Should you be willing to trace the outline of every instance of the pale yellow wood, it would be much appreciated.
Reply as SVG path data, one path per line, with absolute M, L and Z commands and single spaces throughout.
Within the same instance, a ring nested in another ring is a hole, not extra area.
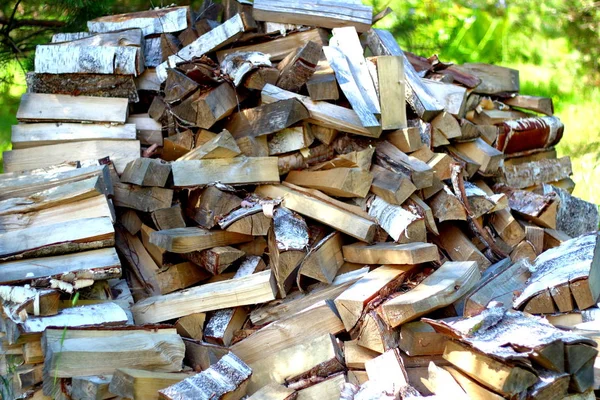
M 218 230 L 214 230 L 210 231 L 205 229 L 194 227 L 188 227 L 186 228 L 177 228 L 153 232 L 150 234 L 150 242 L 169 251 L 177 253 L 184 253 L 203 250 L 219 246 L 224 246 L 251 241 L 254 237 L 233 232 Z
M 381 117 L 382 129 L 386 130 L 391 129 L 400 129 L 407 128 L 406 113 L 404 73 L 404 66 L 402 57 L 398 56 L 380 56 L 376 58 L 377 62 L 377 72 L 379 87 L 379 93 L 381 101 Z
M 285 181 L 300 186 L 321 190 L 328 195 L 340 197 L 359 197 L 364 198 L 369 191 L 373 178 L 370 173 L 359 168 L 336 168 L 323 171 L 291 171 Z
M 136 140 L 136 134 L 135 125 L 130 123 L 122 125 L 63 123 L 58 124 L 54 123 L 37 123 L 35 124 L 20 124 L 12 126 L 11 140 L 13 149 L 19 149 L 57 144 L 66 142 L 96 140 Z
M 314 399 L 327 400 L 338 400 L 340 397 L 341 391 L 346 381 L 345 375 L 341 373 L 328 378 L 327 379 L 307 388 L 298 391 L 297 400 L 310 400 Z
M 343 253 L 345 261 L 366 264 L 418 264 L 438 260 L 438 251 L 437 246 L 427 243 L 410 243 L 406 244 L 384 243 L 377 243 L 373 245 L 367 245 L 363 243 L 356 243 L 343 246 Z
M 136 323 L 155 323 L 196 313 L 237 306 L 266 302 L 274 299 L 276 291 L 274 285 L 274 281 L 271 271 L 263 271 L 249 276 L 230 280 L 203 285 L 167 295 L 151 297 L 136 303 L 131 309 Z
M 441 368 L 449 372 L 456 381 L 462 388 L 471 398 L 475 398 L 483 400 L 499 400 L 503 399 L 503 397 L 484 387 L 475 382 L 455 368 L 448 366 L 447 366 Z
M 444 249 L 452 261 L 476 261 L 481 272 L 483 271 L 492 264 L 479 250 L 468 237 L 459 228 L 454 225 L 449 223 L 439 225 L 439 229 L 440 235 L 435 239 L 439 241 L 439 246 Z
M 239 155 L 241 151 L 232 135 L 227 130 L 223 130 L 222 132 L 207 142 L 193 149 L 189 152 L 179 158 L 178 161 L 183 160 L 190 160 L 213 159 L 222 158 L 227 159 L 235 157 Z
M 109 388 L 110 393 L 126 398 L 137 399 L 158 399 L 158 390 L 162 389 L 178 382 L 192 375 L 192 373 L 175 373 L 148 371 L 141 369 L 123 368 L 119 368 L 113 373 Z
M 378 353 L 360 345 L 357 340 L 352 340 L 344 342 L 344 354 L 346 366 L 353 369 L 364 369 L 366 362 L 380 355 Z
M 248 400 L 291 400 L 295 393 L 294 389 L 287 388 L 286 386 L 279 384 L 270 384 L 264 386 L 254 393 L 248 397 Z
M 462 143 L 455 143 L 454 148 L 459 154 L 464 154 L 469 158 L 480 164 L 479 171 L 485 174 L 496 174 L 501 165 L 501 161 L 503 160 L 503 153 L 490 146 L 481 139 L 477 137 L 474 141 Z
M 334 232 L 323 239 L 313 247 L 301 264 L 298 274 L 310 277 L 319 281 L 330 284 L 334 279 L 339 268 L 344 262 L 341 249 L 343 242 L 342 234 L 338 232 Z
M 185 160 L 172 163 L 173 182 L 175 187 L 181 187 L 200 186 L 218 182 L 225 184 L 250 184 L 279 182 L 279 173 L 278 169 L 277 158 L 273 157 L 237 157 L 232 159 Z
M 92 140 L 81 142 L 73 142 L 8 151 L 3 153 L 4 161 L 4 171 L 11 172 L 29 170 L 46 167 L 67 162 L 82 161 L 93 159 L 100 159 L 108 156 L 114 164 L 115 168 L 118 173 L 122 173 L 127 163 L 139 157 L 140 153 L 140 142 L 136 140 L 129 141 L 115 140 Z
M 430 325 L 420 321 L 414 321 L 416 322 L 406 323 L 400 327 L 400 331 L 399 348 L 410 356 L 433 355 L 441 355 L 443 352 L 447 338 L 441 334 L 435 332 L 433 328 Z

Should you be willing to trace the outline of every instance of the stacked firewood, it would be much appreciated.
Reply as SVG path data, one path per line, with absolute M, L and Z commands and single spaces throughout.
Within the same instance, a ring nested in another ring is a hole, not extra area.
M 2 301 L 0 351 L 3 398 L 266 399 L 477 398 L 594 399 L 596 351 L 600 264 L 597 248 L 599 215 L 596 206 L 574 197 L 569 157 L 557 158 L 556 148 L 565 127 L 553 113 L 552 99 L 519 94 L 519 71 L 485 64 L 453 65 L 403 52 L 389 32 L 371 28 L 388 10 L 373 16 L 373 9 L 353 1 L 226 1 L 222 5 L 208 1 L 196 12 L 183 6 L 99 18 L 88 23 L 89 31 L 55 35 L 51 44 L 39 45 L 12 134 L 13 150 L 3 154 L 5 174 L 0 175 L 0 297 Z

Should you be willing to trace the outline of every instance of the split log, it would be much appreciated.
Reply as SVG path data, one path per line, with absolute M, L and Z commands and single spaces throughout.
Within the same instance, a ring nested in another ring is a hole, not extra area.
M 163 208 L 171 207 L 173 195 L 173 190 L 156 187 L 142 187 L 135 185 L 121 183 L 117 183 L 113 185 L 115 190 L 114 204 L 119 207 L 124 207 L 146 212 L 151 212 Z
M 275 85 L 279 77 L 279 71 L 277 68 L 269 67 L 261 67 L 247 74 L 245 77 L 243 84 L 244 87 L 251 90 L 262 90 L 266 84 Z
M 126 29 L 137 28 L 142 29 L 144 36 L 163 33 L 180 31 L 187 28 L 187 19 L 189 11 L 189 6 L 176 7 L 157 9 L 117 15 L 106 16 L 97 18 L 88 22 L 88 28 L 90 32 L 109 32 L 121 29 Z
M 207 284 L 171 294 L 148 298 L 137 303 L 131 309 L 137 323 L 151 323 L 163 321 L 195 313 L 264 302 L 274 299 L 275 292 L 274 281 L 271 271 L 264 271 L 249 276 L 231 280 Z
M 354 369 L 364 369 L 366 362 L 378 356 L 380 354 L 359 345 L 357 340 L 345 341 L 343 348 L 345 361 L 347 368 Z
M 596 230 L 600 222 L 600 218 L 597 207 L 593 204 L 573 196 L 566 191 L 552 185 L 543 185 L 543 194 L 554 194 L 560 200 L 556 217 L 556 229 L 564 233 L 569 236 L 574 237 Z
M 208 321 L 204 330 L 204 337 L 207 342 L 223 346 L 230 346 L 235 331 L 241 329 L 248 315 L 247 311 L 242 307 L 235 307 L 216 311 Z
M 416 188 L 408 176 L 403 174 L 399 171 L 393 172 L 377 165 L 373 165 L 370 172 L 373 178 L 370 191 L 389 203 L 398 205 L 402 204 L 415 192 Z
M 421 139 L 419 129 L 415 127 L 408 127 L 391 132 L 385 135 L 385 139 L 391 143 L 403 152 L 408 153 L 413 152 L 423 147 L 423 143 Z
M 256 52 L 244 52 L 240 53 L 232 53 L 225 57 L 221 63 L 221 68 L 222 72 L 228 74 L 236 87 L 239 87 L 245 75 L 258 68 L 263 67 L 271 67 L 272 65 L 267 54 Z
M 402 283 L 415 268 L 411 265 L 401 265 L 391 266 L 383 265 L 370 272 L 347 289 L 335 299 L 335 304 L 346 329 L 350 332 L 360 320 L 364 309 L 368 304 L 372 300 L 381 293 L 388 293 L 399 287 Z
M 193 149 L 184 155 L 178 158 L 178 161 L 183 160 L 198 160 L 215 159 L 219 158 L 226 159 L 233 158 L 239 155 L 241 152 L 235 140 L 227 130 L 223 130 L 222 132 L 207 142 Z
M 468 117 L 472 122 L 478 125 L 483 125 L 488 126 L 501 124 L 505 122 L 511 122 L 515 120 L 526 119 L 532 115 L 518 111 L 514 110 L 502 110 L 492 109 L 490 110 L 484 109 L 479 112 L 476 112 Z M 483 138 L 487 138 L 484 135 Z
M 73 377 L 71 381 L 71 395 L 74 400 L 85 400 L 90 399 L 97 400 L 101 400 L 105 398 L 109 398 L 111 395 L 109 392 L 109 386 L 112 376 L 110 375 L 92 375 L 94 376 L 82 377 Z
M 379 88 L 379 95 L 381 99 L 381 111 L 382 129 L 386 130 L 390 129 L 407 130 L 405 99 L 404 66 L 402 56 L 379 56 L 377 59 L 377 73 Z
M 36 124 L 21 124 L 12 126 L 11 140 L 13 144 L 13 149 L 20 149 L 50 145 L 68 142 L 74 142 L 100 140 L 136 140 L 135 125 L 131 124 L 119 125 L 80 124 L 72 123 L 38 123 Z
M 158 372 L 139 369 L 127 368 L 117 368 L 113 374 L 109 388 L 110 393 L 127 398 L 156 398 L 159 390 L 179 382 L 191 375 L 184 372 L 180 373 Z
M 74 162 L 89 159 L 100 159 L 108 156 L 114 164 L 117 173 L 123 173 L 125 167 L 127 163 L 139 157 L 140 153 L 140 142 L 131 140 L 92 140 L 88 141 L 65 143 L 32 148 L 20 149 L 4 152 L 4 170 L 8 172 L 21 171 L 47 167 L 58 164 L 68 162 Z
M 439 355 L 443 354 L 447 338 L 444 336 L 438 333 L 429 325 L 420 321 L 414 321 L 416 322 L 406 323 L 400 327 L 399 346 L 400 349 L 410 356 L 416 356 Z
M 335 129 L 346 132 L 369 137 L 378 137 L 381 133 L 380 127 L 375 127 L 372 129 L 368 129 L 363 126 L 356 112 L 353 110 L 322 101 L 314 101 L 307 97 L 291 92 L 286 91 L 275 86 L 266 84 L 261 93 L 261 98 L 263 103 L 272 103 L 282 100 L 295 98 L 301 101 L 309 113 L 309 117 L 306 121 L 313 124 Z
M 447 140 L 453 139 L 462 138 L 462 131 L 457 120 L 450 113 L 446 112 L 442 112 L 431 121 L 431 126 L 434 131 L 439 131 Z
M 184 253 L 183 257 L 191 261 L 205 269 L 212 274 L 215 275 L 221 274 L 237 260 L 244 256 L 244 252 L 235 248 L 228 246 L 224 246 L 222 247 L 214 247 L 207 250 L 191 252 L 192 253 Z
M 353 74 L 349 61 L 340 48 L 332 46 L 324 46 L 323 51 L 331 67 L 334 71 L 340 87 L 360 120 L 363 127 L 377 134 L 381 132 L 381 126 L 374 114 L 374 106 L 369 105 L 373 103 L 368 103 L 362 92 L 358 82 Z
M 408 292 L 397 295 L 386 301 L 380 307 L 382 316 L 389 326 L 395 327 L 435 310 L 453 303 L 473 288 L 481 276 L 476 262 L 447 262 L 413 289 Z
M 372 241 L 374 237 L 376 228 L 376 223 L 358 207 L 354 208 L 331 198 L 315 190 L 303 189 L 293 185 L 286 184 L 277 186 L 269 185 L 261 185 L 254 191 L 258 195 L 275 199 L 279 197 L 283 198 L 282 205 L 287 208 L 307 217 L 312 218 L 324 224 L 358 239 L 368 242 Z
M 217 27 L 207 32 L 191 43 L 180 50 L 175 54 L 168 57 L 167 61 L 160 64 L 156 69 L 158 78 L 162 81 L 166 80 L 167 76 L 167 69 L 176 67 L 178 63 L 192 60 L 194 57 L 198 58 L 209 52 L 217 50 L 233 42 L 238 38 L 246 31 L 253 28 L 253 24 L 240 14 L 237 14 Z
M 383 393 L 392 393 L 397 396 L 408 384 L 408 377 L 401 358 L 398 349 L 391 349 L 379 356 L 365 363 L 365 367 L 370 381 L 373 381 L 378 389 Z
M 186 187 L 200 186 L 218 182 L 224 184 L 242 184 L 279 182 L 279 173 L 277 165 L 277 158 L 273 157 L 238 157 L 231 159 L 217 159 L 176 161 L 171 164 L 174 186 L 179 188 Z M 201 174 L 197 173 L 202 170 Z
M 373 179 L 370 173 L 357 168 L 336 168 L 323 171 L 291 171 L 285 181 L 296 185 L 320 190 L 328 195 L 340 197 L 359 197 L 363 198 L 367 195 Z
M 322 51 L 322 46 L 309 40 L 304 46 L 300 48 L 295 52 L 291 53 L 283 60 L 279 63 L 277 67 L 280 72 L 276 85 L 282 89 L 294 92 L 298 92 L 302 87 L 311 77 L 317 68 Z
M 160 230 L 173 229 L 178 228 L 182 228 L 186 227 L 186 223 L 184 221 L 180 203 L 171 207 L 167 208 L 159 209 L 152 212 L 151 216 L 155 226 Z
M 298 99 L 292 98 L 277 101 L 254 108 L 247 109 L 234 114 L 224 127 L 237 139 L 244 136 L 259 136 L 277 132 L 309 117 L 307 109 Z
M 248 397 L 249 400 L 292 400 L 297 399 L 297 395 L 295 390 L 289 388 L 283 385 L 277 384 L 271 384 L 264 386 L 253 394 Z
M 148 145 L 156 144 L 158 146 L 163 146 L 162 124 L 149 117 L 149 114 L 136 114 L 128 116 L 127 123 L 136 125 L 136 131 L 137 139 L 140 140 L 141 144 Z
M 234 211 L 219 220 L 220 227 L 230 232 L 234 232 L 246 235 L 259 236 L 267 236 L 271 222 L 271 218 L 264 214 L 262 206 L 258 205 L 250 208 L 241 208 Z
M 479 398 L 487 400 L 500 400 L 504 398 L 499 395 L 479 384 L 457 369 L 449 366 L 444 366 L 443 369 L 449 372 L 452 376 L 465 392 L 469 396 L 472 398 Z
M 375 56 L 398 56 L 403 57 L 404 71 L 406 82 L 406 99 L 411 108 L 416 111 L 417 115 L 425 121 L 429 121 L 433 118 L 443 109 L 443 105 L 439 103 L 429 89 L 423 82 L 403 52 L 390 32 L 377 29 L 371 29 L 365 34 L 366 38 L 367 46 Z
M 22 230 L 8 232 L 0 234 L 0 258 L 5 261 L 36 257 L 57 255 L 112 246 L 114 242 L 114 232 L 111 219 L 106 217 L 70 221 L 64 223 L 26 228 Z M 18 240 L 26 235 L 28 241 Z
M 438 255 L 437 246 L 427 243 L 410 243 L 406 244 L 384 243 L 377 243 L 372 245 L 368 245 L 364 243 L 354 243 L 354 244 L 342 246 L 345 261 L 366 264 L 418 264 L 438 260 Z
M 309 126 L 306 123 L 301 126 L 286 128 L 274 134 L 268 142 L 268 151 L 269 155 L 274 155 L 286 153 L 307 148 L 311 145 L 314 140 Z
M 432 186 L 433 175 L 433 171 L 431 167 L 419 159 L 406 155 L 390 143 L 386 141 L 380 141 L 376 146 L 376 158 L 379 165 L 394 172 L 399 172 L 409 176 L 417 189 L 426 188 Z
M 35 63 L 35 73 L 40 74 L 70 74 L 79 73 L 133 75 L 139 75 L 144 71 L 143 40 L 142 30 L 137 29 L 128 29 L 114 32 L 100 33 L 76 40 L 65 42 L 57 42 L 49 44 L 36 46 Z
M 240 97 L 228 82 L 224 82 L 213 88 L 201 89 L 196 92 L 178 105 L 172 108 L 172 113 L 182 120 L 192 125 L 205 129 L 209 129 L 217 122 L 230 115 L 233 110 L 237 107 Z
M 554 112 L 553 102 L 551 98 L 542 97 L 525 95 L 518 95 L 502 101 L 507 105 L 544 114 L 548 116 L 552 116 Z
M 306 87 L 310 97 L 313 101 L 322 100 L 339 100 L 339 94 L 337 82 L 334 72 L 326 61 L 327 60 L 320 60 L 314 73 L 306 83 Z
M 21 98 L 21 102 L 16 116 L 19 121 L 28 122 L 61 121 L 109 122 L 114 123 L 125 123 L 128 115 L 128 100 L 121 98 L 108 98 L 100 97 L 59 95 L 55 94 L 29 93 L 25 93 Z M 84 159 L 94 158 L 89 156 Z
M 298 272 L 298 276 L 306 276 L 328 284 L 332 283 L 341 265 L 344 263 L 342 253 L 342 235 L 338 232 L 333 232 L 322 239 L 312 247 L 300 266 Z
M 395 331 L 388 326 L 378 314 L 376 309 L 365 314 L 361 321 L 360 328 L 359 326 L 357 339 L 359 345 L 379 353 L 384 353 L 387 351 L 398 347 L 398 330 Z
M 171 166 L 161 160 L 146 158 L 139 158 L 128 163 L 120 178 L 121 182 L 134 184 L 141 186 L 148 186 L 165 187 L 166 183 L 171 171 Z
M 493 148 L 480 138 L 478 138 L 473 141 L 462 143 L 456 143 L 452 146 L 458 154 L 463 154 L 469 159 L 473 160 L 480 165 L 479 170 L 483 175 L 495 175 L 499 169 L 504 156 L 501 152 Z
M 215 364 L 205 371 L 196 375 L 187 378 L 175 384 L 164 389 L 159 390 L 159 397 L 162 399 L 174 400 L 175 399 L 185 400 L 200 399 L 238 399 L 245 395 L 250 378 L 254 372 L 247 365 L 231 352 L 224 356 Z
M 281 319 L 265 326 L 246 338 L 232 345 L 230 349 L 249 365 L 264 358 L 265 354 L 271 354 L 287 348 L 311 341 L 325 334 L 336 334 L 344 331 L 344 326 L 338 316 L 334 306 L 323 301 L 304 310 Z
M 457 117 L 459 117 L 465 114 L 467 95 L 467 90 L 465 87 L 453 84 L 435 81 L 430 79 L 423 79 L 423 81 L 436 100 L 443 106 L 445 111 Z
M 481 63 L 468 63 L 460 65 L 456 65 L 452 67 L 459 71 L 473 75 L 481 80 L 481 83 L 475 87 L 474 92 L 482 94 L 496 94 L 506 92 L 518 92 L 520 88 L 519 81 L 519 71 L 504 67 Z
M 259 0 L 253 7 L 253 17 L 258 21 L 265 21 L 296 24 L 298 25 L 317 26 L 327 28 L 333 28 L 341 26 L 354 26 L 358 31 L 363 32 L 370 28 L 372 21 L 372 7 L 368 6 L 364 6 L 358 3 L 347 3 L 342 8 L 338 2 L 329 0 L 323 1 L 312 1 L 304 2 L 296 1 L 290 4 L 285 5 L 269 0 Z
M 204 189 L 198 189 L 191 191 L 187 201 L 187 208 L 186 213 L 188 217 L 192 219 L 202 227 L 209 229 L 213 228 L 221 218 L 228 214 L 233 210 L 241 206 L 242 199 L 229 192 L 220 190 L 214 186 L 209 186 Z
M 388 203 L 380 197 L 376 196 L 370 200 L 370 204 L 368 209 L 369 215 L 377 219 L 379 226 L 392 237 L 395 242 L 400 243 L 426 242 L 426 230 L 424 217 L 419 214 L 417 210 L 407 206 L 399 206 Z
M 594 251 L 597 244 L 597 235 L 593 233 L 572 239 L 553 249 L 548 250 L 541 254 L 535 261 L 532 274 L 520 296 L 514 302 L 515 309 L 523 308 L 527 302 L 539 294 L 563 284 L 568 284 L 579 309 L 583 310 L 594 304 L 600 294 L 600 288 L 597 282 L 598 266 Z
M 511 210 L 521 217 L 538 225 L 547 228 L 556 229 L 557 211 L 559 203 L 555 194 L 540 195 L 523 190 L 514 190 L 507 187 L 495 186 L 495 190 L 505 193 L 508 197 Z
M 178 228 L 153 232 L 150 236 L 150 242 L 169 251 L 177 253 L 188 253 L 192 251 L 198 251 L 220 246 L 225 246 L 252 240 L 251 236 L 230 232 L 217 230 L 211 231 L 197 227 L 189 227 L 185 228 Z
M 313 385 L 298 391 L 297 400 L 308 400 L 316 398 L 327 400 L 336 400 L 340 399 L 341 392 L 343 387 L 346 382 L 346 378 L 344 373 L 336 373 Z
M 293 33 L 267 42 L 238 47 L 230 49 L 221 50 L 216 53 L 217 59 L 221 62 L 229 54 L 233 52 L 259 52 L 269 54 L 271 61 L 281 61 L 289 54 L 309 41 L 312 41 L 322 46 L 327 45 L 328 41 L 328 33 L 322 29 L 312 29 L 307 31 Z
M 501 182 L 518 189 L 528 188 L 527 187 L 561 180 L 569 177 L 572 173 L 571 159 L 567 156 L 559 159 L 545 159 L 538 161 L 533 161 L 526 164 L 522 164 L 510 166 L 504 166 Z
M 466 210 L 456 195 L 444 184 L 442 184 L 442 189 L 429 200 L 428 203 L 431 208 L 433 215 L 440 223 L 445 221 L 452 220 L 466 221 L 467 217 Z
M 296 279 L 298 267 L 306 255 L 309 239 L 309 234 L 308 227 L 304 219 L 297 214 L 284 207 L 278 207 L 273 214 L 273 224 L 268 237 L 269 255 L 270 261 L 269 265 L 275 277 L 280 296 L 284 298 Z
M 75 94 L 87 96 L 102 97 L 127 98 L 132 103 L 136 103 L 140 100 L 137 89 L 133 76 L 123 75 L 89 74 L 63 74 L 37 73 L 29 72 L 26 77 L 27 85 L 29 93 L 38 93 L 70 95 Z
M 460 229 L 453 225 L 446 223 L 438 226 L 440 234 L 435 240 L 439 242 L 439 246 L 444 249 L 452 261 L 473 261 L 477 262 L 480 271 L 482 272 L 488 268 L 491 264 L 490 262 L 464 233 Z
M 514 263 L 509 262 L 492 271 L 490 275 L 485 274 L 482 279 L 465 298 L 464 311 L 464 316 L 474 316 L 484 311 L 491 302 L 495 302 L 496 305 L 508 309 L 512 307 L 514 292 L 523 290 L 527 281 L 531 275 L 528 262 L 524 261 Z
M 253 371 L 248 388 L 248 393 L 253 393 L 267 384 L 276 383 L 289 385 L 297 381 L 314 377 L 326 377 L 333 373 L 343 370 L 343 356 L 335 338 L 329 333 L 279 351 L 273 352 L 259 360 L 248 364 Z M 290 364 L 290 358 L 298 361 Z

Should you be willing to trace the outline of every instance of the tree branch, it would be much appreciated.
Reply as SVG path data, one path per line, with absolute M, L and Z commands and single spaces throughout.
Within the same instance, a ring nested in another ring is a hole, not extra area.
M 16 28 L 26 26 L 56 28 L 65 26 L 65 21 L 51 20 L 26 19 L 18 19 L 12 20 L 12 24 L 11 19 L 4 17 L 0 17 L 0 25 L 7 25 L 11 23 L 11 28 Z

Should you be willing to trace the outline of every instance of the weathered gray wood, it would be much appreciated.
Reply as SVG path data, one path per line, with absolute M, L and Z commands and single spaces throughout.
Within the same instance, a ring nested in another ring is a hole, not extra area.
M 35 93 L 25 93 L 21 98 L 21 102 L 16 116 L 19 121 L 33 122 L 46 121 L 75 121 L 125 123 L 128 115 L 128 100 L 121 98 L 112 98 L 81 96 L 75 96 Z
M 291 53 L 283 60 L 279 63 L 277 67 L 280 72 L 276 85 L 281 88 L 289 91 L 298 92 L 301 88 L 311 77 L 317 68 L 322 52 L 322 46 L 312 41 L 308 41 L 304 46 L 295 52 Z
M 37 123 L 35 124 L 20 124 L 12 126 L 11 140 L 13 149 L 19 149 L 57 144 L 67 142 L 99 140 L 136 140 L 135 124 L 114 125 L 94 124 L 60 123 Z
M 466 105 L 467 93 L 467 89 L 462 86 L 435 81 L 427 79 L 422 81 L 439 103 L 443 105 L 445 111 L 457 117 L 464 115 Z
M 135 304 L 131 309 L 136 323 L 152 323 L 164 321 L 195 313 L 259 303 L 266 302 L 274 299 L 276 291 L 273 274 L 269 271 L 263 271 L 249 276 L 220 282 L 206 284 L 175 293 L 147 298 Z
M 88 22 L 87 26 L 90 32 L 109 32 L 121 29 L 137 28 L 142 29 L 144 36 L 170 32 L 177 32 L 186 29 L 188 25 L 187 20 L 189 9 L 188 5 L 180 7 L 164 8 L 125 14 L 107 16 L 97 18 Z
M 119 207 L 124 207 L 146 212 L 151 212 L 158 209 L 170 207 L 173 199 L 173 190 L 159 187 L 142 187 L 135 185 L 120 183 L 114 183 L 115 192 L 114 199 L 114 204 Z
M 489 94 L 493 94 L 505 92 L 518 92 L 520 88 L 519 81 L 519 71 L 504 67 L 481 63 L 466 63 L 468 64 L 456 65 L 452 67 L 458 70 L 473 75 L 481 79 L 481 83 L 474 89 L 474 93 Z
M 74 377 L 71 382 L 71 395 L 74 400 L 102 400 L 110 396 L 109 390 L 109 386 L 112 376 L 110 375 L 105 376 L 103 375 L 93 375 L 95 376 L 79 377 Z
M 160 64 L 156 69 L 158 78 L 162 81 L 166 80 L 167 76 L 167 68 L 174 68 L 179 62 L 189 61 L 194 57 L 200 57 L 209 52 L 214 51 L 236 40 L 244 32 L 250 28 L 240 13 L 222 24 L 201 36 L 193 42 L 183 48 L 173 55 L 169 56 L 168 60 Z
M 377 29 L 371 29 L 366 34 L 367 45 L 373 54 L 379 56 L 403 56 L 404 68 L 406 83 L 406 98 L 408 103 L 422 119 L 428 121 L 435 117 L 444 107 L 436 99 L 427 86 L 423 83 L 410 62 L 398 45 L 391 32 Z
M 141 186 L 149 186 L 164 187 L 171 172 L 171 166 L 163 161 L 158 159 L 142 158 L 138 158 L 128 163 L 120 178 L 121 182 L 125 183 L 129 183 Z
M 556 229 L 563 232 L 572 237 L 576 237 L 589 232 L 595 231 L 599 225 L 600 219 L 596 205 L 573 196 L 566 191 L 554 186 L 544 184 L 543 187 L 544 194 L 555 193 L 560 201 L 556 218 Z
M 258 21 L 265 21 L 296 24 L 298 25 L 317 26 L 327 28 L 333 28 L 345 26 L 354 26 L 359 32 L 363 32 L 369 29 L 371 25 L 373 12 L 372 7 L 363 5 L 359 3 L 349 2 L 342 4 L 334 0 L 327 0 L 293 1 L 285 4 L 272 0 L 259 0 L 254 3 L 253 12 L 253 17 Z

